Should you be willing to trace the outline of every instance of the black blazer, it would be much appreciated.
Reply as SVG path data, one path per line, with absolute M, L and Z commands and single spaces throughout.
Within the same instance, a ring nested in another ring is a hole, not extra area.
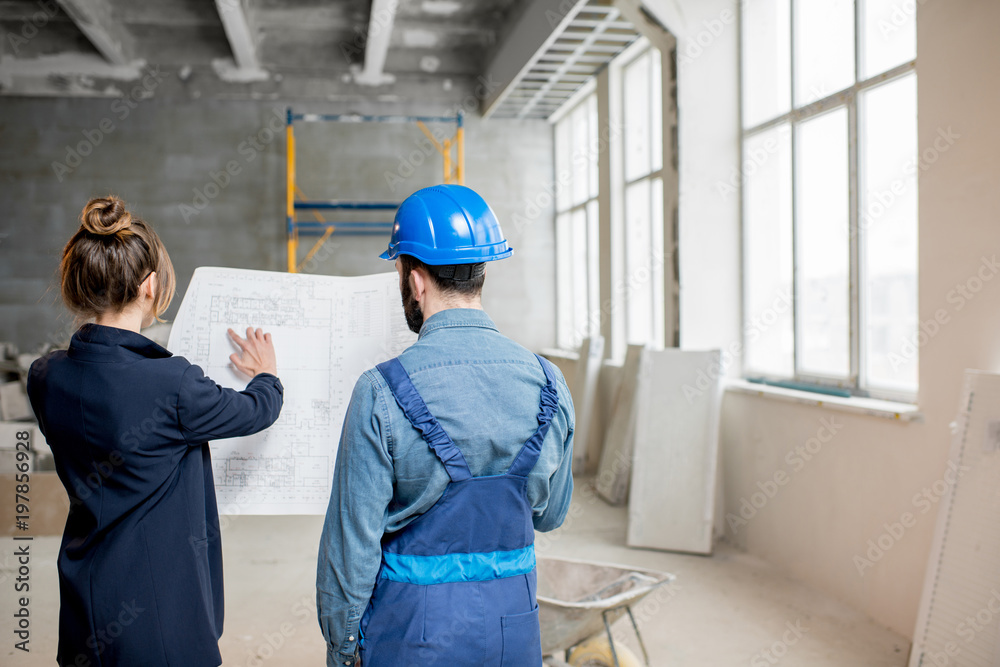
M 29 399 L 53 454 L 57 472 L 70 497 L 71 506 L 58 558 L 61 598 L 57 660 L 60 665 L 172 665 L 188 667 L 216 666 L 222 663 L 217 641 L 223 631 L 223 588 L 221 543 L 208 440 L 247 435 L 263 430 L 277 420 L 283 401 L 283 386 L 273 374 L 258 374 L 242 392 L 220 387 L 195 366 L 139 334 L 121 329 L 90 324 L 75 333 L 68 351 L 55 351 L 32 364 L 28 381 Z

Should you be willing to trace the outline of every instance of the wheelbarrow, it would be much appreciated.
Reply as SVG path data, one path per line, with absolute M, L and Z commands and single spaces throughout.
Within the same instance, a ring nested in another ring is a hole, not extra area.
M 542 652 L 548 667 L 563 667 L 567 664 L 556 657 L 557 653 L 565 651 L 571 667 L 640 667 L 641 663 L 627 647 L 615 644 L 611 631 L 612 624 L 626 614 L 629 618 L 642 651 L 645 664 L 649 664 L 648 654 L 631 608 L 652 591 L 674 580 L 674 574 L 576 560 L 538 557 L 537 561 L 538 583 L 537 597 L 541 630 Z

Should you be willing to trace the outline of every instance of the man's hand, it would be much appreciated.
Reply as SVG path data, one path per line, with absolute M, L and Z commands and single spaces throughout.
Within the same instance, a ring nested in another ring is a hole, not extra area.
M 270 333 L 265 334 L 260 328 L 255 329 L 248 327 L 245 340 L 229 328 L 228 333 L 231 339 L 241 350 L 240 354 L 232 353 L 230 359 L 236 369 L 251 377 L 261 373 L 269 373 L 277 376 L 275 353 Z

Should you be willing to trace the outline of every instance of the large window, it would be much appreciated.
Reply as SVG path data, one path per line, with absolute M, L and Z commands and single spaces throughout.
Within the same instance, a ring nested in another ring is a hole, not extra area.
M 837 385 L 855 393 L 912 399 L 917 387 L 917 357 L 914 342 L 917 329 L 917 177 L 915 19 L 913 11 L 891 0 L 747 0 L 743 5 L 743 90 L 744 330 L 746 375 L 823 385 Z
M 586 97 L 556 123 L 555 134 L 557 194 L 556 199 L 556 215 L 558 344 L 565 349 L 575 349 L 585 337 L 599 334 L 598 203 L 598 157 L 597 104 L 596 95 L 592 93 Z
M 622 104 L 624 127 L 623 148 L 624 196 L 624 271 L 625 334 L 628 343 L 648 343 L 658 346 L 664 345 L 664 233 L 662 79 L 660 51 L 649 47 L 622 67 Z
M 627 343 L 648 343 L 662 347 L 665 341 L 665 274 L 663 96 L 661 52 L 640 39 L 617 56 L 605 77 L 599 77 L 555 115 L 557 314 L 558 346 L 574 350 L 586 336 L 610 335 L 606 349 L 614 357 L 623 358 Z M 610 178 L 601 182 L 601 172 Z M 600 247 L 602 237 L 609 246 Z

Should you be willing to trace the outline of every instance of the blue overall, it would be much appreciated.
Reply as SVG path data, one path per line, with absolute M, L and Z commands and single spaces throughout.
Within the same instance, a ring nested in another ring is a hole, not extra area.
M 388 534 L 382 539 L 382 563 L 372 596 L 361 622 L 361 667 L 423 667 L 440 666 L 539 667 L 542 661 L 537 602 L 532 507 L 527 497 L 527 476 L 534 467 L 559 400 L 552 370 L 547 361 L 538 358 L 547 379 L 541 391 L 537 430 L 522 447 L 508 471 L 501 475 L 473 477 L 462 453 L 428 409 L 397 358 L 377 366 L 400 407 L 448 471 L 450 482 L 442 496 L 429 510 L 396 533 Z

